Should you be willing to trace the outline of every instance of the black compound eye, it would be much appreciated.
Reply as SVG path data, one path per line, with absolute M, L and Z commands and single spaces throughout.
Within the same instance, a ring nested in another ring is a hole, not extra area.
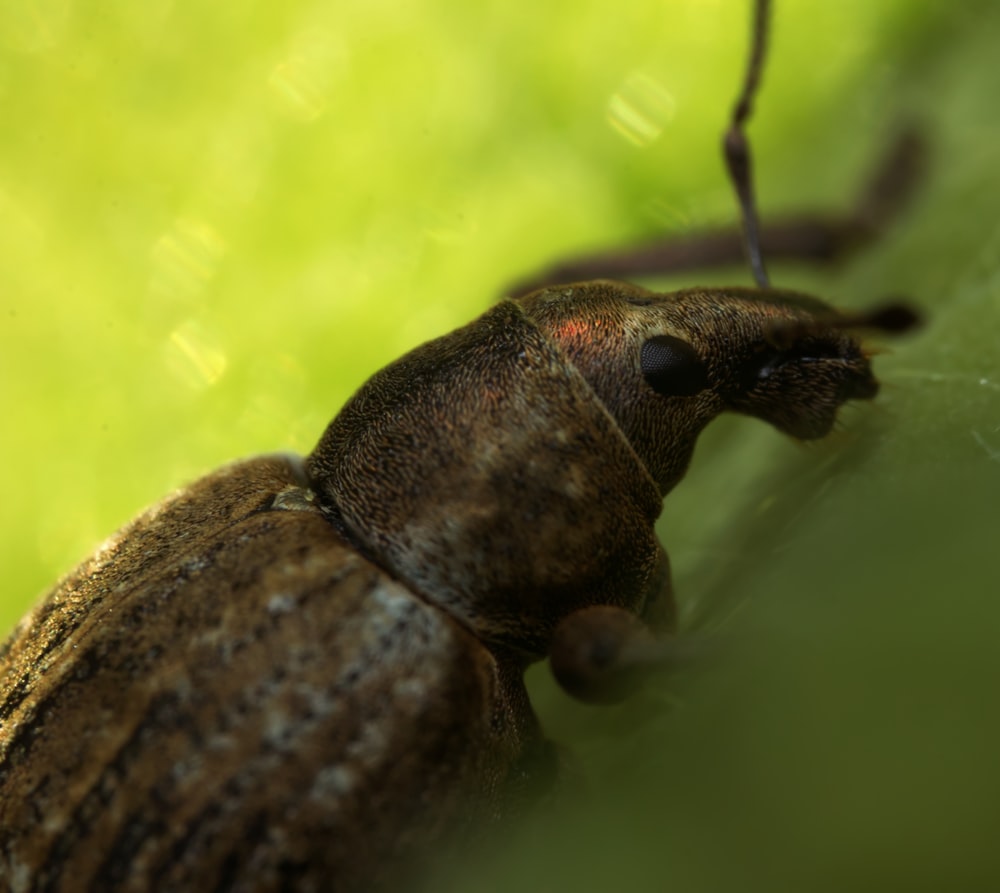
M 641 353 L 641 369 L 647 381 L 656 392 L 664 396 L 694 396 L 709 386 L 707 368 L 695 349 L 687 341 L 668 335 L 657 335 L 644 342 Z

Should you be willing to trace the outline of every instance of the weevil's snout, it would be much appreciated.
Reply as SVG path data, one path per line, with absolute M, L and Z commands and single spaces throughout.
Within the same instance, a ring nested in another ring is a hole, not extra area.
M 841 406 L 849 400 L 870 399 L 877 394 L 879 385 L 872 372 L 869 361 L 855 340 L 839 333 L 833 337 L 811 336 L 779 349 L 765 342 L 754 346 L 737 370 L 732 382 L 722 393 L 730 410 L 760 418 L 793 437 L 805 440 L 823 437 L 832 429 Z
M 853 332 L 861 328 L 892 333 L 907 331 L 918 323 L 918 316 L 904 303 L 891 303 L 862 313 L 838 313 L 815 302 L 782 296 L 773 303 L 760 305 L 764 314 L 756 337 L 746 343 L 741 354 L 730 367 L 732 373 L 720 392 L 730 409 L 760 418 L 798 439 L 815 439 L 825 436 L 834 425 L 839 408 L 847 401 L 873 399 L 879 391 L 879 384 L 872 371 L 870 359 Z M 775 309 L 785 307 L 786 315 L 773 315 Z
M 864 374 L 846 385 L 843 396 L 843 401 L 854 400 L 870 400 L 877 396 L 880 388 L 880 383 L 874 376 L 869 367 Z

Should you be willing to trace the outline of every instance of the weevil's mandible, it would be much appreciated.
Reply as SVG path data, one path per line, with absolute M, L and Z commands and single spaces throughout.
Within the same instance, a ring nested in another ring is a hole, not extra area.
M 854 329 L 905 330 L 914 316 L 900 304 L 861 314 L 841 314 L 814 298 L 769 288 L 696 288 L 665 295 L 615 281 L 549 286 L 501 303 L 462 329 L 419 348 L 376 374 L 341 410 L 306 460 L 280 455 L 243 461 L 209 475 L 137 518 L 61 582 L 0 647 L 0 886 L 9 891 L 364 891 L 396 888 L 442 840 L 461 840 L 511 812 L 551 773 L 551 757 L 523 686 L 524 667 L 548 656 L 560 684 L 575 697 L 598 702 L 619 699 L 646 667 L 667 665 L 676 653 L 669 562 L 653 531 L 663 498 L 684 474 L 700 431 L 722 411 L 747 413 L 803 440 L 824 436 L 845 401 L 875 397 L 878 385 Z M 764 286 L 762 255 L 747 165 L 734 166 L 753 268 Z M 752 62 L 727 145 L 739 148 L 764 51 L 763 1 Z

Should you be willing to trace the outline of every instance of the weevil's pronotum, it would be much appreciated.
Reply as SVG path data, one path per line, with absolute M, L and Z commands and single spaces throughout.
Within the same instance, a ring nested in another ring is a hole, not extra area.
M 496 306 L 469 325 L 419 348 L 373 376 L 336 416 L 309 457 L 271 456 L 243 461 L 208 475 L 140 516 L 56 586 L 0 649 L 0 887 L 13 891 L 369 890 L 393 886 L 443 839 L 457 839 L 510 813 L 551 772 L 549 752 L 521 678 L 527 664 L 548 657 L 564 689 L 596 702 L 622 696 L 639 668 L 671 661 L 674 614 L 668 560 L 653 531 L 663 498 L 683 475 L 701 429 L 724 410 L 755 416 L 800 439 L 823 437 L 846 400 L 874 398 L 878 385 L 853 328 L 903 330 L 914 320 L 900 304 L 857 315 L 839 313 L 816 299 L 767 287 L 760 243 L 781 249 L 780 230 L 757 227 L 744 129 L 763 59 L 767 3 L 759 2 L 751 64 L 725 141 L 758 288 L 695 288 L 665 295 L 606 280 L 544 286 Z M 637 254 L 610 258 L 627 272 L 641 272 Z M 712 250 L 731 253 L 731 239 Z

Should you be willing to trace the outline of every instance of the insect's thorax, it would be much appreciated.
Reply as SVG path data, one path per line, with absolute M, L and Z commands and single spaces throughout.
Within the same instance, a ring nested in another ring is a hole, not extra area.
M 349 530 L 380 563 L 430 601 L 442 607 L 483 638 L 538 657 L 545 652 L 552 628 L 567 613 L 586 604 L 614 604 L 640 611 L 661 560 L 653 525 L 662 505 L 659 490 L 608 412 L 578 373 L 515 304 L 502 303 L 469 326 L 414 351 L 371 378 L 330 425 L 306 466 L 320 498 L 335 505 Z

